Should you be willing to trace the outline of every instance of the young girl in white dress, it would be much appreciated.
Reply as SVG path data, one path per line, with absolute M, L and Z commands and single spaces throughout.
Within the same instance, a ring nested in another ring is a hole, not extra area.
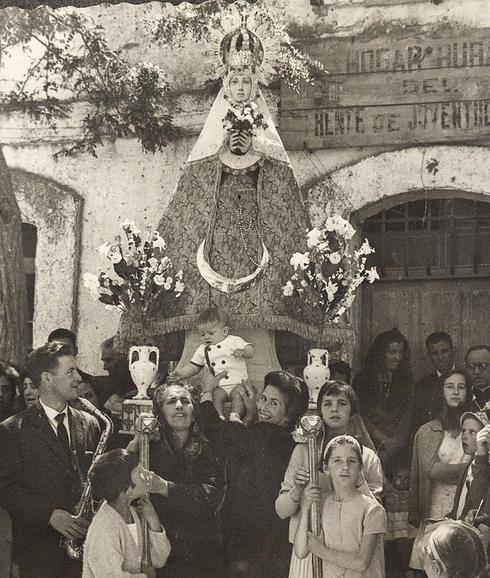
M 333 492 L 327 496 L 323 504 L 321 516 L 322 534 L 318 537 L 308 531 L 309 512 L 313 503 L 321 501 L 320 488 L 309 483 L 304 491 L 300 519 L 294 542 L 294 553 L 299 558 L 305 558 L 309 552 L 323 560 L 323 578 L 385 578 L 382 545 L 383 535 L 386 531 L 386 515 L 382 506 L 373 498 L 362 494 L 356 486 L 362 467 L 362 449 L 356 438 L 346 435 L 333 438 L 327 445 L 325 452 L 325 468 L 332 481 Z
M 362 423 L 359 412 L 359 402 L 357 396 L 351 386 L 341 381 L 328 381 L 320 389 L 317 402 L 318 415 L 322 417 L 323 425 L 323 434 L 320 441 L 318 459 L 322 461 L 328 442 L 335 437 L 346 434 L 355 435 L 361 440 L 362 448 L 363 468 L 357 486 L 361 493 L 379 498 L 383 489 L 383 473 L 380 461 L 373 449 L 373 445 Z M 309 480 L 308 447 L 307 443 L 298 443 L 293 452 L 275 505 L 278 516 L 283 519 L 290 518 L 289 535 L 290 542 L 293 543 L 296 530 L 299 520 L 302 494 Z M 299 560 L 292 551 L 289 574 L 289 578 L 313 578 L 311 555 Z M 320 489 L 323 497 L 332 491 L 330 479 L 320 470 L 319 479 Z

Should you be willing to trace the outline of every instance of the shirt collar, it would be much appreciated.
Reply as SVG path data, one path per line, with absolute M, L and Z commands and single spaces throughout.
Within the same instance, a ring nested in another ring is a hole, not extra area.
M 443 374 L 438 370 L 436 368 L 436 373 L 438 378 L 442 377 Z M 452 368 L 451 366 L 451 370 L 452 372 L 455 368 L 455 365 L 453 364 Z
M 65 405 L 65 408 L 60 412 L 53 409 L 48 406 L 42 402 L 42 401 L 39 397 L 39 401 L 48 418 L 53 422 L 55 421 L 57 415 L 61 413 L 66 414 L 64 415 L 68 416 L 68 405 Z

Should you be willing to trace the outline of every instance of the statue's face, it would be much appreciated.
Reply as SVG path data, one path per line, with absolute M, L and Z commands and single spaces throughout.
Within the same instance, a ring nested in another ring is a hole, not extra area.
M 238 155 L 245 155 L 249 150 L 251 146 L 252 138 L 251 134 L 247 132 L 241 131 L 232 131 L 230 136 L 229 145 L 230 150 L 233 154 Z
M 230 94 L 233 100 L 237 103 L 241 103 L 246 102 L 250 99 L 251 95 L 252 85 L 252 80 L 249 74 L 242 74 L 238 73 L 230 77 L 229 86 Z

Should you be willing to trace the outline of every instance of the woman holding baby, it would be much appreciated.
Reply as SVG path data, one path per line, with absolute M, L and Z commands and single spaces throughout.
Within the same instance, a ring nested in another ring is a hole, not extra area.
M 264 377 L 264 387 L 261 393 L 257 393 L 246 383 L 242 390 L 242 397 L 246 410 L 243 423 L 221 420 L 213 404 L 212 393 L 221 376 L 205 371 L 200 409 L 201 423 L 215 453 L 226 460 L 227 491 L 221 512 L 223 537 L 225 552 L 226 576 L 231 577 L 262 578 L 266 576 L 287 576 L 291 547 L 288 542 L 288 522 L 277 517 L 274 505 L 287 466 L 295 444 L 291 432 L 298 418 L 306 411 L 308 403 L 308 392 L 305 383 L 284 371 L 272 371 Z

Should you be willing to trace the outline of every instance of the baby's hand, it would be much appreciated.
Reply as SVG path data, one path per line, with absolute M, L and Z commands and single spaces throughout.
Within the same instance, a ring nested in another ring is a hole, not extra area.
M 236 348 L 238 349 L 233 350 L 232 355 L 233 356 L 237 358 L 241 358 L 244 357 L 245 353 L 245 350 L 241 348 Z

